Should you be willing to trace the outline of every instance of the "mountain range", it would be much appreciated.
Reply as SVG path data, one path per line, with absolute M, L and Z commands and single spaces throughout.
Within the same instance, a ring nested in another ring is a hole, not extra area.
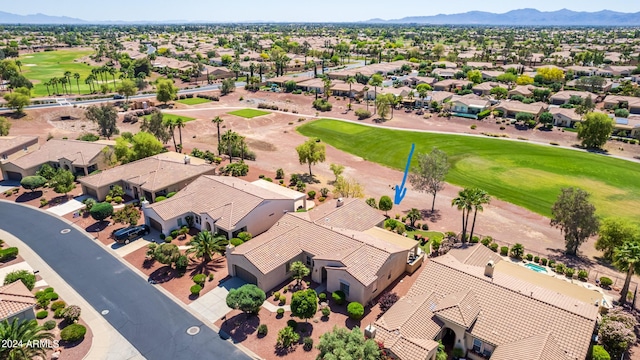
M 440 14 L 432 16 L 414 16 L 391 20 L 373 19 L 366 21 L 366 23 L 405 24 L 461 25 L 489 25 L 532 26 L 640 26 L 640 12 L 634 13 L 625 13 L 606 10 L 595 12 L 579 12 L 566 9 L 549 12 L 544 12 L 534 9 L 519 9 L 500 14 L 480 11 L 473 11 L 456 14 Z
M 534 9 L 519 9 L 500 14 L 481 11 L 473 11 L 455 14 L 441 14 L 430 16 L 413 16 L 387 20 L 378 18 L 365 21 L 362 23 L 379 24 L 411 24 L 454 25 L 494 25 L 517 26 L 640 26 L 640 12 L 634 13 L 626 13 L 604 10 L 597 12 L 579 12 L 566 9 L 549 12 L 544 12 Z M 67 24 L 72 25 L 95 24 L 167 24 L 194 23 L 221 23 L 217 21 L 186 21 L 182 20 L 160 21 L 147 20 L 141 21 L 91 21 L 65 16 L 53 16 L 42 14 L 19 15 L 0 11 L 0 24 Z M 237 21 L 247 23 L 249 21 Z

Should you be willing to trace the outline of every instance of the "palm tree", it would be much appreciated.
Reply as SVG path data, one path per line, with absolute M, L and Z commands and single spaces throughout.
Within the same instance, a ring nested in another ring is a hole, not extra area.
M 179 135 L 179 140 L 180 144 L 179 151 L 181 154 L 183 145 L 182 137 L 182 133 L 181 129 L 185 127 L 186 121 L 182 118 L 177 118 L 174 120 L 174 124 L 177 129 L 178 127 Z
M 221 235 L 215 236 L 210 232 L 205 230 L 198 233 L 189 243 L 191 247 L 185 252 L 188 254 L 195 253 L 196 257 L 203 259 L 205 263 L 211 261 L 213 254 L 223 254 L 228 243 L 226 237 Z
M 376 73 L 377 74 L 373 74 L 369 81 L 369 84 L 373 86 L 374 86 L 374 98 L 378 99 L 377 98 L 377 87 L 382 85 L 383 80 L 381 75 Z M 376 109 L 374 109 L 374 114 L 376 111 Z
M 473 238 L 474 228 L 475 228 L 476 216 L 478 211 L 483 212 L 483 204 L 489 204 L 491 199 L 487 192 L 479 188 L 475 188 L 471 190 L 472 195 L 471 202 L 472 207 L 473 205 L 474 211 L 473 220 L 470 234 L 469 239 Z
M 229 130 L 224 134 L 222 136 L 222 141 L 226 143 L 227 146 L 229 159 L 230 163 L 232 163 L 232 151 L 233 147 L 237 144 L 239 139 L 239 135 L 231 130 Z
M 330 91 L 332 84 L 331 79 L 327 76 L 325 76 L 323 80 L 323 90 L 325 93 L 325 99 L 328 100 L 330 95 L 331 95 L 331 89 Z
M 421 213 L 418 209 L 414 208 L 413 208 L 407 213 L 407 217 L 410 221 L 410 226 L 413 228 L 415 228 L 415 222 L 421 219 L 422 217 Z
M 47 89 L 48 95 L 48 96 L 52 95 L 50 93 L 50 91 L 49 87 L 51 86 L 51 82 L 49 81 L 47 81 L 42 84 L 45 85 Z
M 115 68 L 111 67 L 108 68 L 108 73 L 112 75 L 113 81 L 114 90 L 116 87 L 115 80 L 115 76 L 116 72 Z
M 168 129 L 172 136 L 173 141 L 175 150 L 178 151 L 178 149 L 175 137 L 175 126 L 176 128 L 175 120 L 167 117 L 163 121 L 164 126 Z
M 216 124 L 217 128 L 218 146 L 218 156 L 222 155 L 221 154 L 221 140 L 220 125 L 224 120 L 218 116 L 210 121 Z
M 367 112 L 369 108 L 369 103 L 368 92 L 369 88 L 368 86 L 364 86 L 363 89 L 366 105 Z
M 624 284 L 619 301 L 622 306 L 627 302 L 627 295 L 629 291 L 630 281 L 634 274 L 640 272 L 640 236 L 636 235 L 634 239 L 626 242 L 622 245 L 614 250 L 613 259 L 613 263 L 619 270 L 627 272 Z
M 71 75 L 72 75 L 70 71 L 65 71 L 64 73 L 64 77 L 66 80 L 66 84 L 69 84 L 70 86 L 70 79 Z M 70 93 L 70 91 L 67 87 L 67 93 Z
M 73 76 L 76 81 L 78 92 L 79 95 L 80 93 L 79 84 L 80 74 L 76 72 L 76 73 L 73 74 Z
M 50 79 L 50 82 L 52 86 L 55 86 L 56 90 L 56 94 L 60 93 L 59 92 L 58 87 L 58 78 L 53 77 L 53 78 Z
M 67 78 L 66 77 L 62 77 L 58 79 L 61 84 L 63 89 L 63 93 L 66 94 L 69 92 L 66 89 L 66 85 L 68 82 Z
M 10 322 L 6 319 L 0 323 L 0 339 L 7 341 L 11 344 L 18 344 L 18 346 L 12 347 L 5 347 L 0 350 L 0 357 L 4 359 L 21 360 L 26 360 L 36 358 L 46 358 L 46 344 L 53 341 L 54 336 L 45 330 L 43 326 L 39 326 L 36 320 L 20 320 L 16 317 Z
M 458 210 L 462 210 L 462 242 L 466 242 L 466 238 L 468 219 L 471 211 L 473 207 L 471 200 L 472 196 L 471 189 L 466 188 L 458 192 L 458 196 L 452 200 L 452 206 L 456 206 Z
M 89 85 L 90 91 L 92 94 L 93 92 L 93 82 L 95 78 L 93 74 L 89 74 L 85 80 L 85 84 Z
M 353 85 L 356 81 L 355 77 L 351 76 L 346 79 L 346 83 L 349 84 L 349 103 L 353 102 L 352 101 L 353 96 L 352 95 L 352 83 Z
M 20 60 L 16 60 L 15 62 L 16 66 L 17 66 L 19 67 L 19 71 L 22 72 L 21 68 L 22 64 L 22 62 Z

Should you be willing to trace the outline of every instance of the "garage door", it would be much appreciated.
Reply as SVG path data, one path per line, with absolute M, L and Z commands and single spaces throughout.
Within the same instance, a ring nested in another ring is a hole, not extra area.
M 256 285 L 257 283 L 257 278 L 252 274 L 248 271 L 239 266 L 235 265 L 234 264 L 235 275 L 240 278 L 244 280 L 248 283 Z
M 156 220 L 150 217 L 149 218 L 149 223 L 150 227 L 159 231 L 162 232 L 162 225 Z
M 94 198 L 97 198 L 97 192 L 95 189 L 87 187 L 84 187 L 83 190 L 84 194 L 90 196 Z
M 22 175 L 20 173 L 16 172 L 7 171 L 6 173 L 8 178 L 7 180 L 10 180 L 19 181 L 22 179 Z

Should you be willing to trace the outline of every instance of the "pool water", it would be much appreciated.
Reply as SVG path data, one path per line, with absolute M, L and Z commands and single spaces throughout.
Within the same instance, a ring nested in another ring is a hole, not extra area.
M 541 273 L 547 273 L 547 269 L 539 265 L 531 263 L 528 263 L 524 265 L 524 266 L 534 271 Z

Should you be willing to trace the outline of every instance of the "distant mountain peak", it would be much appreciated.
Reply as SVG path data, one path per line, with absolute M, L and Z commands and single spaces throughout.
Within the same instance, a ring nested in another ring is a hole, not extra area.
M 531 8 L 524 8 L 509 11 L 501 14 L 478 11 L 472 11 L 456 14 L 441 14 L 430 16 L 412 16 L 399 19 L 386 20 L 374 19 L 365 22 L 372 23 L 394 23 L 398 24 L 407 23 L 442 25 L 487 25 L 526 26 L 640 26 L 640 13 L 625 13 L 606 10 L 595 12 L 579 12 L 564 8 L 556 11 L 546 12 Z

